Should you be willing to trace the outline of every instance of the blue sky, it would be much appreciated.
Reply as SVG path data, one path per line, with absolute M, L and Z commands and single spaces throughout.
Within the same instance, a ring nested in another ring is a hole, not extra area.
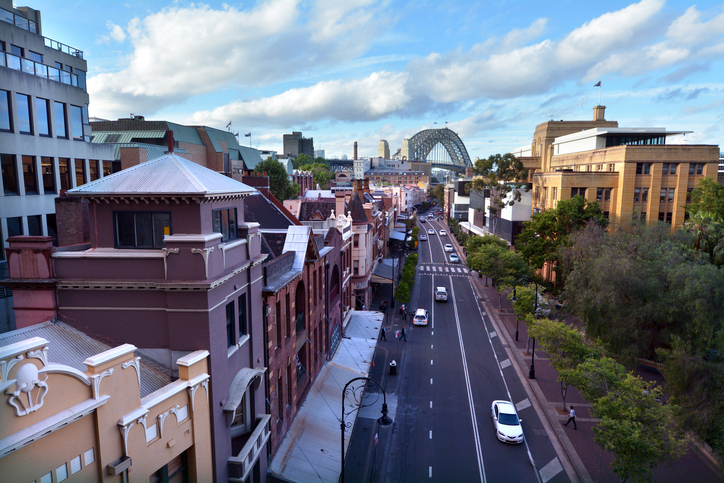
M 325 149 L 328 157 L 352 153 L 353 142 L 358 141 L 360 155 L 375 155 L 379 139 L 387 139 L 393 153 L 403 141 L 423 129 L 447 125 L 461 136 L 472 158 L 501 153 L 530 143 L 536 125 L 550 119 L 592 119 L 592 107 L 598 103 L 599 89 L 592 86 L 600 79 L 607 120 L 618 120 L 621 127 L 662 127 L 695 132 L 684 139 L 688 143 L 721 144 L 724 140 L 724 3 L 646 0 L 636 3 L 620 1 L 409 1 L 350 0 L 238 2 L 137 1 L 55 0 L 33 2 L 30 6 L 42 11 L 43 35 L 83 50 L 87 61 L 91 115 L 110 120 L 138 113 L 149 119 L 224 128 L 231 120 L 234 132 L 251 133 L 254 147 L 281 151 L 282 134 L 297 130 L 314 139 L 315 149 Z

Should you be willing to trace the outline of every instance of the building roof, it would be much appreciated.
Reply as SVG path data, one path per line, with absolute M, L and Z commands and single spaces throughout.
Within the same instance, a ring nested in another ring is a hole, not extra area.
M 322 221 L 328 219 L 337 204 L 333 201 L 303 200 L 300 205 L 298 219 L 301 221 Z
M 310 237 L 313 236 L 311 227 L 307 226 L 289 226 L 283 252 L 295 252 L 295 260 L 293 266 L 294 270 L 302 270 L 307 259 L 316 259 L 320 256 L 316 241 L 312 239 L 312 243 L 310 245 Z M 322 245 L 323 247 L 323 238 Z
M 140 164 L 67 191 L 68 195 L 87 196 L 113 196 L 136 195 L 156 196 L 169 195 L 177 196 L 182 195 L 209 197 L 236 195 L 248 195 L 257 191 L 252 188 L 231 178 L 206 168 L 173 153 L 169 153 L 155 159 Z
M 290 219 L 273 203 L 259 192 L 257 192 L 244 199 L 244 209 L 245 215 L 244 217 L 246 222 L 255 222 L 259 223 L 261 232 L 267 229 L 286 229 L 295 223 Z
M 366 214 L 360 197 L 358 192 L 354 191 L 351 197 L 347 208 L 349 212 L 351 212 L 353 223 L 366 223 L 369 221 Z
M 106 351 L 112 348 L 61 322 L 47 322 L 42 323 L 0 334 L 0 347 L 23 341 L 35 337 L 40 337 L 47 340 L 50 344 L 48 355 L 49 362 L 65 365 L 84 372 L 89 368 L 83 363 L 86 359 Z M 137 352 L 136 356 L 141 356 L 140 371 L 140 382 L 141 398 L 163 387 L 173 381 L 170 371 L 164 371 Z

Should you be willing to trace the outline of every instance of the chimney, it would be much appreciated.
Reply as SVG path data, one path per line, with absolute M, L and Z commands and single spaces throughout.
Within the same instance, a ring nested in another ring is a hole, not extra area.
M 358 149 L 357 142 L 354 142 L 353 159 L 353 160 L 357 160 L 358 158 Z
M 364 180 L 363 188 L 365 192 L 369 193 L 369 178 L 365 177 Z
M 168 150 L 166 154 L 173 154 L 174 152 L 174 142 L 173 131 L 171 130 L 167 130 L 166 134 L 168 145 Z
M 337 216 L 345 214 L 345 191 L 335 191 L 335 212 Z
M 89 205 L 87 201 L 82 199 L 67 196 L 65 190 L 61 190 L 59 197 L 55 198 L 55 205 L 58 245 L 62 247 L 82 244 L 90 242 L 90 224 Z
M 605 113 L 605 106 L 599 105 L 598 105 L 593 108 L 594 112 L 593 120 L 596 121 L 605 121 L 604 115 Z

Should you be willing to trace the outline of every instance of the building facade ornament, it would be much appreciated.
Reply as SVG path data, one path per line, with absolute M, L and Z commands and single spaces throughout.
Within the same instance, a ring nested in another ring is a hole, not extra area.
M 18 369 L 15 375 L 15 391 L 7 390 L 6 394 L 10 395 L 8 403 L 14 407 L 16 416 L 23 416 L 35 411 L 42 407 L 46 395 L 49 389 L 46 382 L 48 378 L 43 381 L 39 380 L 39 370 L 34 364 L 28 362 Z

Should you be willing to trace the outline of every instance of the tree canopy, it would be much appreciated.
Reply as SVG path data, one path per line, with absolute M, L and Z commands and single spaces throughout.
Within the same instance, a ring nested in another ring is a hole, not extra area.
M 495 234 L 495 228 L 501 212 L 506 206 L 512 206 L 521 200 L 521 191 L 528 191 L 527 179 L 528 171 L 520 160 L 509 152 L 503 155 L 498 154 L 492 155 L 485 159 L 477 159 L 474 164 L 473 169 L 475 176 L 470 188 L 478 192 L 490 190 L 490 202 L 489 215 L 491 219 L 492 230 Z
M 724 221 L 724 185 L 718 184 L 713 178 L 705 177 L 698 184 L 691 194 L 691 201 L 686 207 L 686 211 L 690 213 L 703 212 L 708 212 L 714 217 Z
M 303 171 L 311 171 L 313 175 L 313 181 L 315 186 L 319 185 L 321 189 L 326 189 L 329 182 L 336 176 L 331 171 L 328 164 L 315 162 L 312 164 L 306 164 L 298 168 Z
M 292 162 L 293 168 L 296 169 L 300 169 L 301 166 L 309 164 L 310 165 L 315 163 L 315 160 L 310 156 L 306 154 L 302 153 L 297 156 Z
M 255 174 L 261 174 L 266 172 L 269 178 L 270 190 L 275 197 L 281 201 L 296 198 L 299 193 L 299 186 L 290 182 L 286 171 L 282 164 L 270 157 L 258 164 L 255 169 Z

